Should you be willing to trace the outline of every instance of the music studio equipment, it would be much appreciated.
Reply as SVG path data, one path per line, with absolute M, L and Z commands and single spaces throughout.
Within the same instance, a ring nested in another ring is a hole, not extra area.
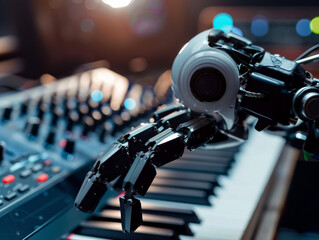
M 2 154 L 1 167 L 1 218 L 1 239 L 129 239 L 128 235 L 123 233 L 121 229 L 119 203 L 115 197 L 119 192 L 109 192 L 99 207 L 100 211 L 92 216 L 76 211 L 73 205 L 75 197 L 83 178 L 97 156 L 102 151 L 127 130 L 128 126 L 147 121 L 150 110 L 154 110 L 159 103 L 170 99 L 166 96 L 169 86 L 170 78 L 163 74 L 158 80 L 154 90 L 142 91 L 139 85 L 129 85 L 126 78 L 105 69 L 97 69 L 18 93 L 3 96 L 1 103 L 1 150 Z M 258 209 L 284 143 L 282 138 L 256 133 L 250 139 L 242 148 L 235 147 L 224 150 L 216 150 L 212 159 L 212 151 L 202 150 L 186 153 L 181 161 L 182 164 L 172 163 L 158 170 L 158 174 L 146 196 L 148 203 L 143 201 L 144 225 L 129 237 L 141 239 L 167 239 L 222 236 L 227 232 L 235 239 L 244 234 L 248 236 L 255 225 L 252 220 Z M 149 110 L 147 114 L 140 108 L 127 109 L 124 105 L 126 99 L 139 99 L 142 93 Z M 268 154 L 258 155 L 258 145 L 266 141 L 269 148 Z M 235 229 L 225 228 L 224 222 L 236 221 Z M 119 115 L 126 116 L 127 122 L 120 121 Z M 233 204 L 234 197 L 242 201 Z M 250 176 L 255 180 L 252 184 Z M 104 120 L 99 121 L 98 115 Z
M 155 89 L 137 84 L 129 84 L 128 79 L 107 69 L 96 69 L 52 83 L 34 88 L 30 90 L 2 97 L 1 106 L 1 192 L 0 196 L 1 228 L 0 239 L 24 239 L 34 232 L 38 231 L 66 210 L 73 208 L 74 196 L 77 190 L 83 171 L 87 166 L 91 166 L 92 162 L 105 147 L 110 140 L 133 122 L 137 122 L 162 101 L 166 101 L 166 95 L 169 91 L 169 79 L 162 77 L 166 81 L 158 80 L 159 87 L 155 85 Z M 124 100 L 129 99 L 128 103 Z
M 2 152 L 0 172 L 1 176 L 0 199 L 0 220 L 1 224 L 0 239 L 78 239 L 82 240 L 115 239 L 249 239 L 252 235 L 276 166 L 284 143 L 283 139 L 263 133 L 251 132 L 249 139 L 240 147 L 234 147 L 223 150 L 197 150 L 193 152 L 186 151 L 180 160 L 168 164 L 157 170 L 157 175 L 142 202 L 144 224 L 130 235 L 122 232 L 119 201 L 116 197 L 120 192 L 108 191 L 94 215 L 85 214 L 75 210 L 73 206 L 75 196 L 86 173 L 92 166 L 99 153 L 103 151 L 121 136 L 129 130 L 129 126 L 136 126 L 141 122 L 148 122 L 151 111 L 166 100 L 156 101 L 146 113 L 142 110 L 138 115 L 124 106 L 124 100 L 131 97 L 134 91 L 141 94 L 140 86 L 129 85 L 122 77 L 103 70 L 102 74 L 106 84 L 112 86 L 115 78 L 122 86 L 120 110 L 117 103 L 112 111 L 110 95 L 116 96 L 112 89 L 113 94 L 108 94 L 106 88 L 98 84 L 94 86 L 95 79 L 93 72 L 76 76 L 20 93 L 1 97 L 1 141 L 0 152 Z M 274 33 L 262 38 L 253 36 L 257 40 L 273 43 Z M 90 86 L 90 90 L 81 96 L 78 83 Z M 100 92 L 102 88 L 106 90 L 102 100 L 98 101 L 101 96 Z M 146 99 L 155 94 L 151 91 L 147 91 Z M 211 16 L 216 14 L 210 14 L 208 25 L 205 29 L 211 26 Z M 294 36 L 286 35 L 290 42 Z M 250 28 L 243 23 L 242 29 Z M 286 51 L 291 53 L 292 46 Z M 276 31 L 281 32 L 281 25 Z M 264 149 L 261 155 L 260 146 Z

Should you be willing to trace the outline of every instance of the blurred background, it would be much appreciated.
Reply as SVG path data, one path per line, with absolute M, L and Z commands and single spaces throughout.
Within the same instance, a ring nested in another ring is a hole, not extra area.
M 319 42 L 319 2 L 306 0 L 302 1 L 253 1 L 185 0 L 154 0 L 150 1 L 144 0 L 31 0 L 27 1 L 17 0 L 0 0 L 0 73 L 16 73 L 27 78 L 37 78 L 44 73 L 49 73 L 58 77 L 68 75 L 77 69 L 82 64 L 98 61 L 103 61 L 95 64 L 104 65 L 123 74 L 140 74 L 159 69 L 169 68 L 180 48 L 193 36 L 197 33 L 213 26 L 227 31 L 231 31 L 249 38 L 256 44 L 261 45 L 271 52 L 280 54 L 290 59 L 294 59 L 307 48 Z M 315 67 L 308 65 L 312 71 L 316 71 Z

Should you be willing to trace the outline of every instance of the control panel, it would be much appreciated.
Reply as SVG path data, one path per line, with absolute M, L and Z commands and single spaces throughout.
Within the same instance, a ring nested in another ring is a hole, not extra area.
M 160 104 L 169 101 L 170 91 L 170 79 L 169 72 L 156 76 L 154 81 L 155 85 L 149 85 L 142 82 L 130 81 L 126 78 L 107 69 L 101 68 L 82 73 L 25 91 L 2 96 L 0 104 L 0 223 L 10 221 L 10 227 L 6 228 L 7 224 L 1 225 L 0 239 L 23 239 L 40 229 L 58 214 L 73 207 L 74 196 L 78 190 L 86 170 L 91 167 L 100 152 L 114 142 L 119 134 L 142 121 Z M 23 227 L 23 232 L 19 227 L 20 220 L 30 227 Z M 29 217 L 38 211 L 35 218 Z M 28 216 L 24 221 L 22 215 Z M 49 214 L 48 207 L 53 211 Z M 56 191 L 62 194 L 52 194 Z

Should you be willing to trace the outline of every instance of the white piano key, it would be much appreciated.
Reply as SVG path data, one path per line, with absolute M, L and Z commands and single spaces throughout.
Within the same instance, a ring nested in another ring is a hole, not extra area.
M 210 212 L 196 206 L 195 209 L 199 216 L 205 220 L 202 224 L 197 226 L 193 225 L 193 230 L 196 234 L 196 239 L 241 239 L 256 208 L 262 194 L 269 180 L 284 145 L 284 139 L 264 133 L 252 132 L 249 142 L 245 144 L 239 153 L 236 157 L 236 164 L 234 164 L 232 171 L 228 177 L 222 176 L 219 179 L 222 186 L 216 193 L 217 197 L 212 199 L 213 207 Z
M 69 240 L 108 240 L 110 239 L 102 238 L 94 237 L 77 234 L 72 234 L 74 233 L 70 234 L 67 238 Z

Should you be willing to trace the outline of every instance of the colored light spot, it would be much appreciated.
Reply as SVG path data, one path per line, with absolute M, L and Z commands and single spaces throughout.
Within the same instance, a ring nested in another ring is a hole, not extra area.
M 303 151 L 303 155 L 305 160 L 310 160 L 314 154 L 308 152 L 304 150 Z
M 63 148 L 66 146 L 67 142 L 65 139 L 61 139 L 59 142 L 59 146 Z
M 251 26 L 251 30 L 252 34 L 258 37 L 260 37 L 264 36 L 268 33 L 269 29 L 269 24 L 267 18 L 263 16 L 256 16 L 252 21 Z
M 93 20 L 91 19 L 85 19 L 81 21 L 80 24 L 80 28 L 82 32 L 89 32 L 93 31 L 93 30 L 95 26 L 95 24 Z
M 117 197 L 117 198 L 121 197 L 125 195 L 125 191 L 123 191 L 115 197 Z
M 136 106 L 136 102 L 135 100 L 131 98 L 127 98 L 124 102 L 124 107 L 128 110 L 133 110 Z
M 48 159 L 44 161 L 43 164 L 44 166 L 48 166 L 52 165 L 52 161 L 49 159 Z
M 94 90 L 91 94 L 91 99 L 96 102 L 100 102 L 103 98 L 103 94 L 102 92 L 98 90 Z
M 296 30 L 297 34 L 304 37 L 310 35 L 311 33 L 310 25 L 310 21 L 311 20 L 303 18 L 305 19 L 303 19 L 299 20 L 296 25 Z
M 150 1 L 134 1 L 134 11 L 132 11 L 128 14 L 128 18 L 131 30 L 136 35 L 140 37 L 146 38 L 154 36 L 160 33 L 163 28 L 167 23 L 167 12 L 168 14 L 167 5 L 167 1 L 159 0 L 154 0 Z
M 318 16 L 314 18 L 313 18 L 310 23 L 310 28 L 313 33 L 318 34 L 319 34 L 319 16 Z
M 134 72 L 141 72 L 146 70 L 148 66 L 148 63 L 146 59 L 141 57 L 137 58 L 135 58 L 131 60 L 130 60 L 128 64 L 131 71 Z
M 229 14 L 225 13 L 220 13 L 215 16 L 213 20 L 213 28 L 221 30 L 227 33 L 231 31 L 233 27 L 233 20 L 231 16 Z
M 236 34 L 240 36 L 243 36 L 243 33 L 241 29 L 237 27 L 233 27 L 231 31 Z
M 73 238 L 74 233 L 70 233 L 72 234 L 68 235 L 67 239 L 70 240 L 74 239 Z

